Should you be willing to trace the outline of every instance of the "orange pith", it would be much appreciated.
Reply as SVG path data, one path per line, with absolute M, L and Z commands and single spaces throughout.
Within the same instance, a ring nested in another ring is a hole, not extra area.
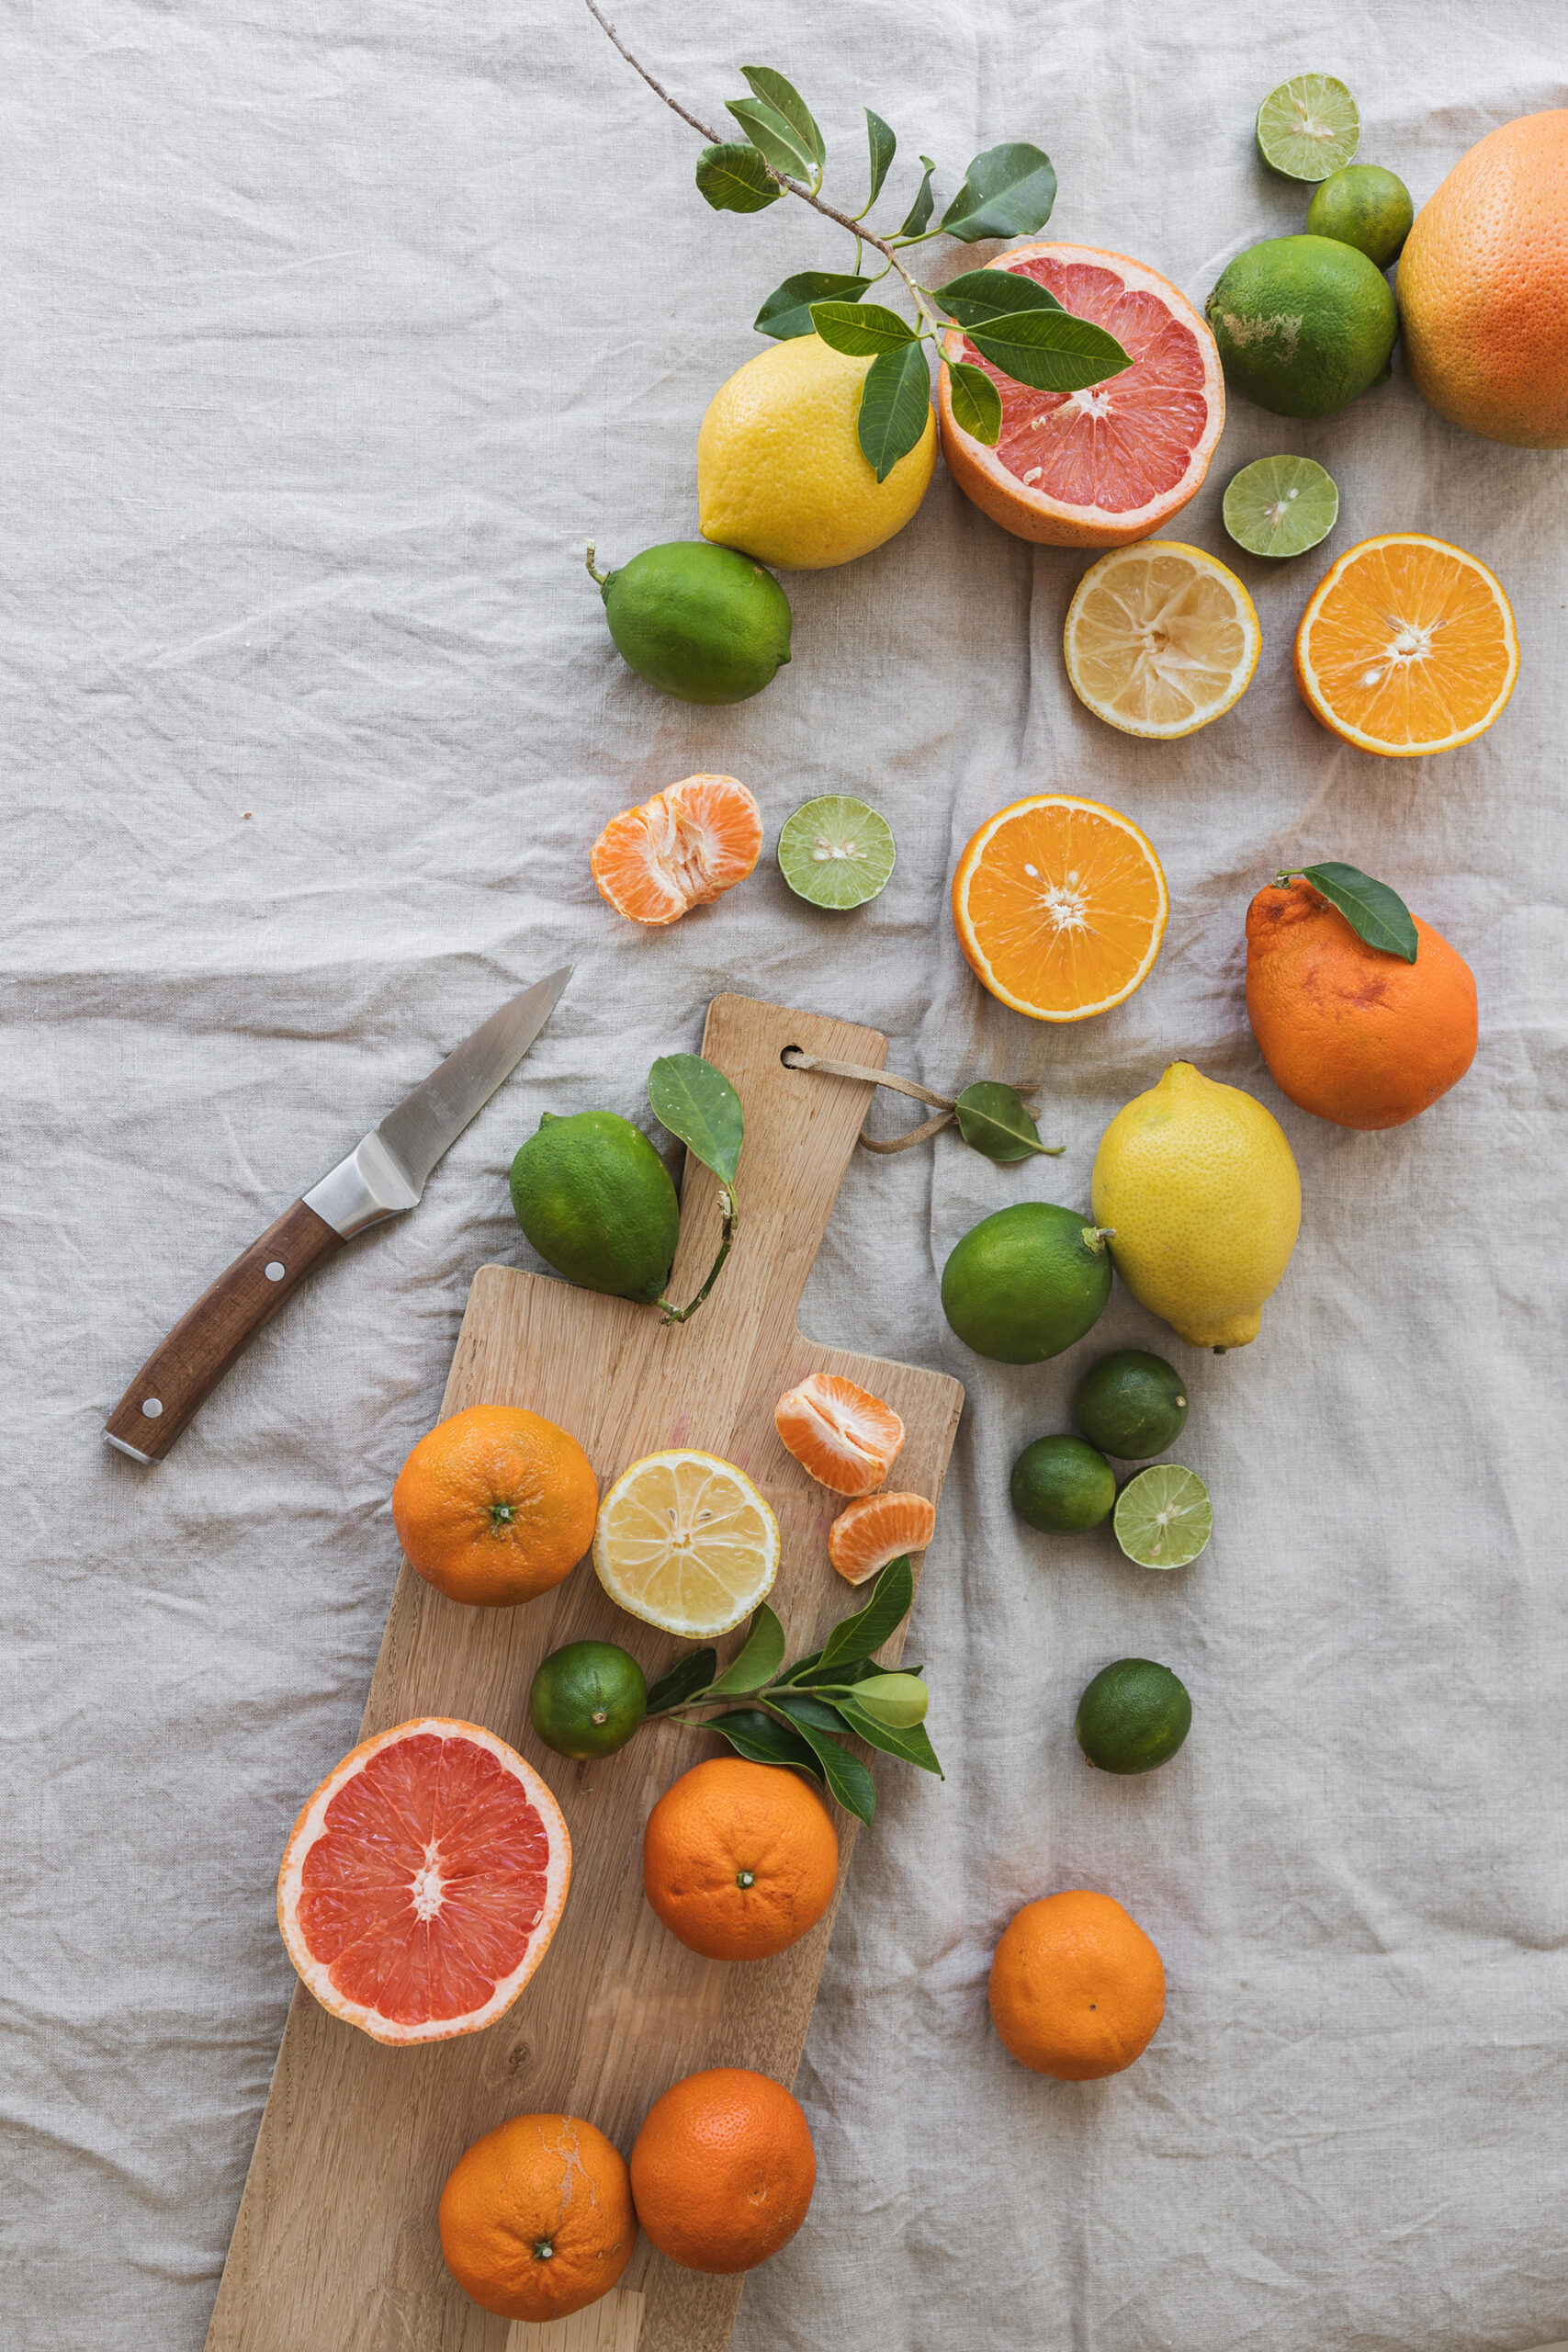
M 612 819 L 590 853 L 592 874 L 601 894 L 616 912 L 651 928 L 671 923 L 695 905 L 711 902 L 752 872 L 761 850 L 763 826 L 756 799 L 745 786 L 727 775 L 697 774 Z
M 682 1943 L 708 1958 L 736 1962 L 766 1958 L 786 1949 L 817 1924 L 830 1903 L 837 1882 L 839 1849 L 831 1816 L 821 1798 L 794 1771 L 728 1757 L 708 1759 L 683 1774 L 654 1805 L 644 1834 L 644 1886 L 652 1909 Z
M 1041 796 L 1012 803 L 978 830 L 959 860 L 952 892 L 953 920 L 962 950 L 985 986 L 1004 1003 L 1037 1020 L 1080 1020 L 1124 1001 L 1146 977 L 1157 955 L 1169 910 L 1165 877 L 1151 845 L 1134 824 L 1101 804 L 1066 796 Z
M 775 1408 L 775 1424 L 783 1444 L 818 1482 L 839 1493 L 851 1496 L 865 1495 L 882 1484 L 904 1442 L 903 1421 L 881 1399 L 845 1377 L 819 1373 L 811 1375 L 780 1397 Z
M 743 2068 L 715 2068 L 686 2077 L 674 2085 L 650 2109 L 631 2153 L 632 2192 L 643 2230 L 660 2253 L 684 2267 L 716 2276 L 749 2270 L 775 2253 L 798 2231 L 809 2205 L 816 2179 L 815 2152 L 804 2113 L 791 2094 L 773 2080 Z
M 563 2318 L 600 2299 L 616 2283 L 634 2250 L 638 2233 L 626 2162 L 600 2131 L 581 2119 L 553 2113 L 515 2116 L 471 2144 L 450 2174 L 439 2202 L 438 2223 L 444 2257 L 454 2278 L 473 2301 L 496 2315 L 541 2323 Z
M 1012 2057 L 1033 2071 L 1068 2081 L 1092 2080 L 1122 2071 L 1142 2053 L 1163 2018 L 1166 1984 L 1160 1956 L 1149 1938 L 1113 1898 L 1089 1890 L 1067 1890 L 1027 1905 L 1011 1919 L 997 1946 L 989 1976 L 988 2001 L 997 2032 Z
M 1341 556 L 1313 594 L 1295 639 L 1295 674 L 1300 692 L 1317 718 L 1348 743 L 1385 757 L 1417 757 L 1472 741 L 1501 714 L 1517 678 L 1518 652 L 1511 606 L 1498 581 L 1480 560 L 1442 541 L 1420 534 L 1400 533 L 1369 538 Z
M 852 1502 L 834 1521 L 829 1535 L 829 1558 L 834 1567 L 852 1583 L 863 1582 L 904 1554 L 921 1551 L 930 1544 L 935 1524 L 935 1507 L 928 1498 L 913 1493 L 880 1493 Z
M 323 2007 L 385 2042 L 420 2043 L 479 2030 L 512 2004 L 544 1956 L 564 1907 L 570 1874 L 570 1845 L 564 1820 L 549 1789 L 517 1753 L 481 1726 L 453 1719 L 422 1718 L 392 1728 L 358 1746 L 317 1789 L 295 1823 L 278 1877 L 278 1917 L 289 1956 L 309 1990 Z
M 592 1544 L 598 1505 L 597 1483 L 583 1449 L 565 1430 L 525 1408 L 485 1406 L 468 1408 L 441 1422 L 414 1446 L 397 1479 L 391 1498 L 394 1525 L 411 1566 L 448 1597 L 471 1606 L 515 1606 L 550 1589 L 576 1566 Z

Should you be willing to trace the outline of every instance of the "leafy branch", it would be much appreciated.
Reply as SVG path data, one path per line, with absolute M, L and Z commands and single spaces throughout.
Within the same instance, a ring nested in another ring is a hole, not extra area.
M 760 211 L 789 194 L 856 238 L 853 272 L 808 271 L 790 277 L 766 299 L 754 322 L 757 331 L 781 340 L 814 334 L 841 354 L 870 358 L 857 416 L 858 443 L 881 482 L 925 433 L 931 394 L 930 355 L 945 371 L 954 418 L 962 430 L 990 447 L 998 441 L 1004 412 L 997 379 L 1061 395 L 1099 383 L 1132 365 L 1128 353 L 1105 329 L 1072 314 L 1035 279 L 999 266 L 965 272 L 938 289 L 926 286 L 905 266 L 900 254 L 942 234 L 964 243 L 1037 233 L 1050 217 L 1057 185 L 1048 156 L 1028 142 L 1006 142 L 976 155 L 934 228 L 933 161 L 922 154 L 923 176 L 900 227 L 878 232 L 868 224 L 897 152 L 897 135 L 882 118 L 866 107 L 870 193 L 859 214 L 849 214 L 822 197 L 827 143 L 807 106 L 785 77 L 769 67 L 742 66 L 751 96 L 726 103 L 744 136 L 728 139 L 681 104 L 631 52 L 594 0 L 584 4 L 624 59 L 662 101 L 706 141 L 694 167 L 697 187 L 713 209 L 743 213 Z M 902 282 L 915 322 L 864 296 L 891 274 Z M 947 339 L 957 327 L 985 364 L 947 356 Z M 874 277 L 860 274 L 863 246 L 883 256 L 884 267 Z
M 662 1057 L 651 1068 L 648 1082 L 649 1102 L 660 1122 L 718 1178 L 721 1228 L 719 1250 L 702 1286 L 684 1308 L 678 1308 L 666 1297 L 657 1302 L 665 1324 L 684 1323 L 697 1311 L 710 1294 L 730 1253 L 739 1226 L 734 1186 L 744 1135 L 743 1110 L 735 1089 L 718 1069 L 694 1054 Z

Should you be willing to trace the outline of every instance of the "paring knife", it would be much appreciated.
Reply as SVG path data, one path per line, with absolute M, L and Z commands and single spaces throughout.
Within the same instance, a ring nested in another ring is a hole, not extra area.
M 488 1019 L 312 1189 L 290 1206 L 199 1298 L 145 1363 L 104 1427 L 107 1442 L 141 1463 L 159 1463 L 254 1334 L 266 1325 L 310 1272 L 356 1233 L 418 1204 L 432 1169 L 516 1066 L 543 1026 L 571 974 L 566 966 L 518 995 Z

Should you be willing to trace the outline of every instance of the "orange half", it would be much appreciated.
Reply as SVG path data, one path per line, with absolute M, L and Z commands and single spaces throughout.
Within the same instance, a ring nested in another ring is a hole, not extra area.
M 1055 794 L 1021 799 L 1000 810 L 976 832 L 959 861 L 952 889 L 953 915 L 961 948 L 985 987 L 1003 1003 L 1033 1018 L 1063 1023 L 1086 1018 L 1120 1003 L 1145 980 L 1157 955 L 1169 912 L 1164 873 L 1148 840 L 1131 820 L 1101 803 Z
M 1320 721 L 1347 743 L 1386 757 L 1419 757 L 1470 742 L 1493 724 L 1508 700 L 1517 677 L 1518 650 L 1512 610 L 1498 580 L 1479 560 L 1447 543 L 1420 534 L 1402 533 L 1370 538 L 1346 551 L 1325 576 L 1305 608 L 1295 642 L 1295 676 L 1303 697 Z

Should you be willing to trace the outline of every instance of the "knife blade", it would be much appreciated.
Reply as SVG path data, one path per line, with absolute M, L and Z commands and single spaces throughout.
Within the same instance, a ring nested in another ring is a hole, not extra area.
M 104 1436 L 118 1450 L 149 1465 L 160 1462 L 252 1338 L 268 1323 L 310 1272 L 355 1234 L 418 1204 L 433 1168 L 517 1065 L 544 1025 L 571 975 L 570 966 L 561 967 L 502 1005 L 382 1119 L 338 1165 L 297 1201 L 213 1283 L 148 1359 L 105 1424 Z

